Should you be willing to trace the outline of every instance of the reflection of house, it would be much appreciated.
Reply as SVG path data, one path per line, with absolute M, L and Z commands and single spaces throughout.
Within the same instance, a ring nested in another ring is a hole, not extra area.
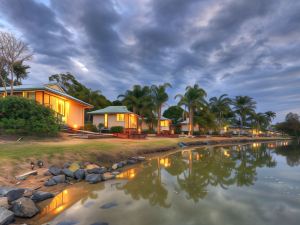
M 127 129 L 137 129 L 138 115 L 130 111 L 125 107 L 127 106 L 108 106 L 106 108 L 90 112 L 88 113 L 92 115 L 93 115 L 93 123 L 96 127 L 97 126 L 101 123 L 105 126 L 104 127 L 109 129 L 112 127 L 117 126 L 121 126 Z
M 39 103 L 45 106 L 50 108 L 55 111 L 57 117 L 63 122 L 71 127 L 75 128 L 80 127 L 84 125 L 84 113 L 85 109 L 93 108 L 93 106 L 67 94 L 59 85 L 55 84 L 47 84 L 45 85 L 25 85 L 15 86 L 13 95 L 23 97 L 34 100 Z M 0 88 L 0 96 L 4 96 L 4 88 Z
M 236 126 L 230 126 L 226 128 L 227 132 L 235 135 L 241 134 L 242 135 L 252 135 L 253 131 L 252 128 L 248 127 L 245 127 L 245 126 L 241 128 L 242 127 Z

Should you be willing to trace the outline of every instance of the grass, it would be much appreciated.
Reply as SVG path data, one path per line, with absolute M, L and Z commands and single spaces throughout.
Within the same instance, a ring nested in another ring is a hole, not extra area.
M 0 144 L 0 161 L 9 160 L 23 160 L 26 158 L 35 158 L 52 157 L 57 155 L 72 154 L 88 157 L 89 154 L 104 154 L 113 155 L 119 153 L 127 153 L 138 150 L 143 150 L 149 148 L 157 148 L 175 145 L 175 144 L 179 142 L 179 139 L 162 139 L 140 140 L 128 140 L 102 139 L 94 140 L 73 140 L 57 142 L 50 141 L 40 142 L 28 142 L 14 143 L 12 142 Z

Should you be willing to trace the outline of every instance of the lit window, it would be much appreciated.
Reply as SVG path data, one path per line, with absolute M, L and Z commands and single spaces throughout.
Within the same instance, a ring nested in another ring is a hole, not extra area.
M 117 114 L 116 117 L 117 117 L 117 121 L 124 121 L 125 119 L 125 115 L 123 114 Z
M 104 114 L 104 125 L 106 129 L 108 126 L 108 115 L 106 114 Z
M 165 127 L 169 126 L 168 125 L 168 121 L 166 120 L 162 120 L 164 121 L 160 121 L 160 126 Z

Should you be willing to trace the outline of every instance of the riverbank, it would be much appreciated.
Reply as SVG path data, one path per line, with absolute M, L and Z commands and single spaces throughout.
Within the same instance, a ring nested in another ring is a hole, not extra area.
M 234 137 L 228 138 L 224 137 L 190 138 L 162 138 L 150 137 L 144 140 L 108 139 L 75 139 L 65 136 L 59 138 L 38 140 L 32 139 L 24 139 L 18 142 L 11 139 L 0 139 L 0 170 L 2 171 L 0 175 L 0 185 L 13 186 L 18 186 L 35 188 L 39 187 L 43 179 L 42 175 L 50 165 L 62 166 L 66 162 L 73 162 L 75 161 L 95 163 L 102 166 L 111 166 L 112 163 L 120 161 L 133 156 L 141 155 L 145 156 L 152 154 L 174 150 L 178 147 L 178 143 L 183 143 L 187 146 L 218 145 L 223 144 L 230 144 L 279 140 L 286 140 L 286 138 L 268 138 Z M 37 169 L 38 175 L 32 176 L 24 181 L 15 180 L 15 176 L 31 170 L 31 162 L 35 163 L 39 160 L 43 161 L 44 165 L 42 169 Z

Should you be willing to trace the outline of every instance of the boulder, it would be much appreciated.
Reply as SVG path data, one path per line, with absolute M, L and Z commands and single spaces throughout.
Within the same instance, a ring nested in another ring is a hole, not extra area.
M 114 170 L 118 169 L 118 164 L 116 163 L 114 164 L 113 164 L 111 168 Z
M 33 202 L 38 202 L 43 201 L 47 199 L 55 197 L 54 196 L 54 194 L 47 192 L 40 191 L 36 191 L 36 193 L 35 191 L 31 197 L 31 200 L 35 201 Z
M 7 197 L 0 197 L 0 207 L 2 207 L 6 209 L 9 209 L 10 206 L 9 205 Z
M 52 178 L 57 184 L 61 183 L 65 183 L 66 179 L 65 175 L 60 175 L 56 176 L 53 176 Z
M 35 204 L 32 200 L 28 198 L 23 197 L 17 200 L 12 203 L 12 211 L 14 212 L 15 216 L 27 218 L 30 218 L 37 214 L 39 211 Z
M 74 178 L 75 176 L 74 177 L 74 172 L 73 172 L 70 170 L 66 168 L 65 168 L 62 170 L 64 174 L 68 177 Z
M 59 168 L 55 166 L 51 166 L 49 169 L 49 171 L 52 175 L 56 176 L 61 174 L 62 172 L 63 171 Z
M 72 163 L 70 162 L 66 162 L 65 164 L 64 162 L 63 168 L 69 168 Z
M 98 182 L 102 181 L 102 177 L 101 174 L 88 174 L 85 178 L 86 181 L 92 184 L 98 183 Z
M 115 175 L 115 176 L 120 174 L 120 172 L 118 171 L 114 171 L 110 173 L 113 175 Z
M 0 196 L 7 197 L 9 203 L 10 202 L 16 200 L 17 200 L 17 199 L 22 197 L 25 191 L 25 189 L 19 188 L 3 187 L 1 187 L 0 190 Z
M 76 179 L 79 180 L 83 180 L 85 177 L 85 170 L 83 169 L 78 169 L 77 172 L 76 170 L 74 174 Z
M 88 164 L 87 166 L 86 164 L 86 168 L 85 166 L 86 170 L 96 169 L 94 168 L 100 168 L 98 165 L 94 164 Z
M 0 225 L 6 225 L 12 223 L 14 220 L 14 213 L 10 211 L 5 208 L 0 206 Z
M 128 159 L 127 162 L 129 164 L 136 164 L 137 162 L 137 160 L 133 159 Z
M 56 181 L 55 180 L 51 178 L 52 179 L 50 179 L 43 184 L 46 186 L 52 186 L 57 185 Z
M 88 169 L 87 172 L 91 174 L 102 174 L 108 171 L 107 170 L 105 167 L 100 167 L 102 168 L 98 168 Z
M 74 172 L 80 169 L 81 168 L 79 163 L 75 163 L 75 162 L 71 164 L 68 169 L 73 172 Z
M 111 173 L 107 172 L 108 173 L 104 173 L 102 176 L 102 178 L 104 181 L 108 180 L 116 178 L 114 177 L 116 176 Z

